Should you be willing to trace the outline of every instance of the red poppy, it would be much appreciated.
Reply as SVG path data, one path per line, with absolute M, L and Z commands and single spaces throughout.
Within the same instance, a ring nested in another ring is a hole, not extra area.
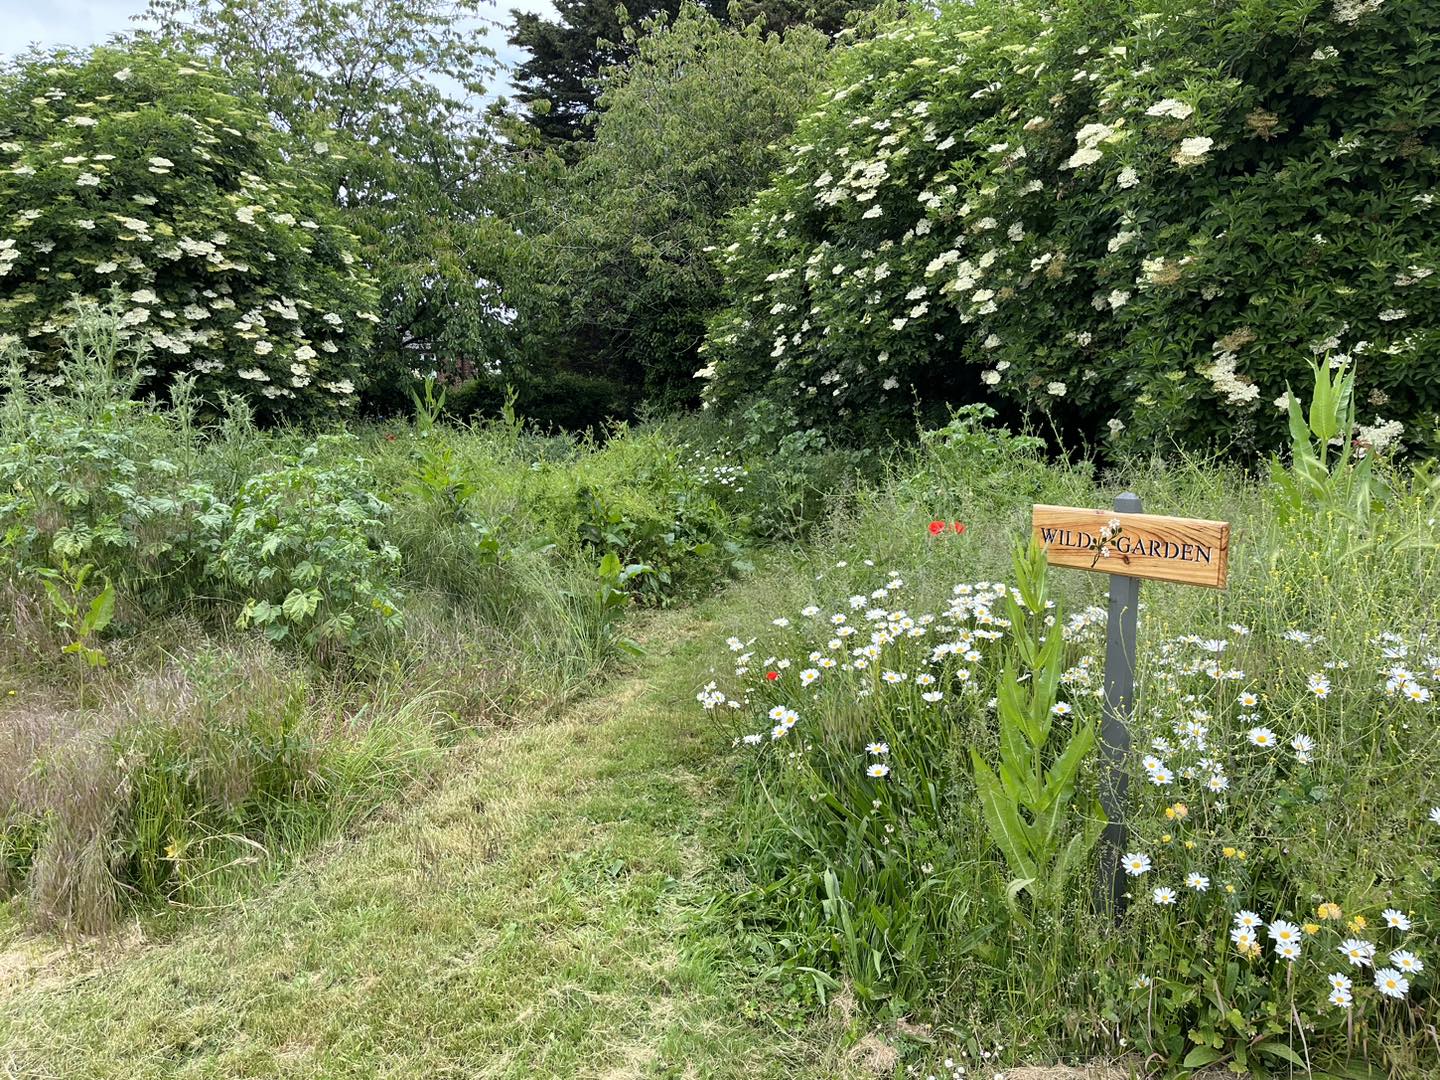
M 947 524 L 943 521 L 936 520 L 930 522 L 928 527 L 931 535 L 940 535 L 945 529 Z
M 779 677 L 778 672 L 774 671 L 768 671 L 765 676 L 768 681 L 774 681 Z
M 967 527 L 963 522 L 957 521 L 953 523 L 953 530 L 958 535 L 964 534 Z

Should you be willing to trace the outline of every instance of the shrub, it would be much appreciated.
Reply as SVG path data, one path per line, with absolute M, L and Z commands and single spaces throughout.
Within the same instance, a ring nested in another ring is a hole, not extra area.
M 762 393 L 795 407 L 801 425 L 879 433 L 919 407 L 934 420 L 948 403 L 987 400 L 1083 438 L 1113 437 L 1119 453 L 1178 440 L 1189 447 L 1234 440 L 1243 448 L 1271 449 L 1284 439 L 1286 383 L 1301 383 L 1311 357 L 1351 357 L 1359 373 L 1359 419 L 1370 441 L 1433 442 L 1440 399 L 1440 241 L 1435 226 L 1440 10 L 1419 1 L 1256 4 L 1229 0 L 1201 11 L 1180 0 L 1050 4 L 983 1 L 918 11 L 888 32 L 845 52 L 822 104 L 800 122 L 788 161 L 740 217 L 720 257 L 731 301 L 708 333 L 709 401 L 745 405 Z
M 400 559 L 398 550 L 383 535 L 382 526 L 392 509 L 374 493 L 375 482 L 358 462 L 346 460 L 346 452 L 356 444 L 353 436 L 325 436 L 275 468 L 259 473 L 244 483 L 220 528 L 220 537 L 210 571 L 246 599 L 239 620 L 241 626 L 258 625 L 273 642 L 296 636 L 306 645 L 328 654 L 338 647 L 358 645 L 367 636 L 399 625 L 397 578 Z
M 249 396 L 261 417 L 327 415 L 355 400 L 375 293 L 326 197 L 293 165 L 285 141 L 252 100 L 231 94 L 217 70 L 141 43 L 122 49 L 27 54 L 0 71 L 0 335 L 18 339 L 31 350 L 30 369 L 55 377 L 65 331 L 78 319 L 73 299 L 116 300 L 124 306 L 122 335 L 129 343 L 148 346 L 149 372 L 141 391 L 192 373 L 202 394 L 214 401 L 225 391 Z

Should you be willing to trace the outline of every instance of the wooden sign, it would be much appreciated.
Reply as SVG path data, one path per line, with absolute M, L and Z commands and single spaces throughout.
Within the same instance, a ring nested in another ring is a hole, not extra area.
M 1035 505 L 1032 511 L 1033 534 L 1045 548 L 1050 565 L 1216 588 L 1225 587 L 1228 565 L 1230 525 L 1226 522 L 1071 507 Z

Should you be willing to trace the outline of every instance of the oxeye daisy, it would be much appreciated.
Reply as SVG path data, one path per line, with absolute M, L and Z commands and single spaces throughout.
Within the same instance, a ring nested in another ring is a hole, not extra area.
M 1208 890 L 1210 886 L 1210 878 L 1196 872 L 1189 873 L 1185 880 L 1186 887 L 1198 892 L 1204 892 Z
M 1328 678 L 1319 673 L 1311 673 L 1307 679 L 1307 689 L 1317 698 L 1324 699 L 1330 694 L 1331 684 Z
M 889 753 L 888 743 L 880 741 L 867 743 L 866 750 L 867 753 L 873 755 L 885 755 Z
M 1409 990 L 1409 981 L 1397 971 L 1392 968 L 1386 968 L 1375 971 L 1374 981 L 1375 987 L 1382 995 L 1397 999 L 1403 998 Z
M 1252 692 L 1245 692 L 1239 695 L 1238 701 L 1241 706 L 1245 708 L 1252 708 L 1259 704 L 1259 696 Z
M 1409 931 L 1411 927 L 1411 920 L 1403 913 L 1394 908 L 1383 910 L 1382 915 L 1388 927 L 1402 931 Z
M 1248 910 L 1242 909 L 1234 915 L 1233 920 L 1237 927 L 1248 929 L 1255 929 L 1262 925 L 1263 921 L 1257 913 Z
M 1175 904 L 1177 899 L 1177 893 L 1173 888 L 1167 887 L 1158 887 L 1153 892 L 1153 902 L 1157 905 L 1166 906 Z
M 896 685 L 905 681 L 906 676 L 903 673 L 887 670 L 882 673 L 882 680 L 891 685 Z
M 804 669 L 800 674 L 800 678 L 802 686 L 809 686 L 819 679 L 821 673 L 816 669 Z
M 1213 793 L 1219 793 L 1228 789 L 1229 785 L 1229 779 L 1222 774 L 1217 773 L 1210 776 L 1206 782 L 1207 788 Z
M 928 673 L 921 673 L 916 675 L 915 680 L 916 685 L 923 686 L 929 686 L 934 684 L 936 680 L 934 676 Z
M 872 778 L 882 778 L 886 776 L 890 773 L 890 767 L 883 763 L 876 762 L 868 766 L 866 770 L 867 775 Z
M 1268 749 L 1274 747 L 1277 741 L 1277 736 L 1270 728 L 1256 726 L 1247 731 L 1247 739 L 1255 746 Z
M 1349 1009 L 1353 1003 L 1353 999 L 1350 990 L 1338 987 L 1331 990 L 1327 1000 L 1333 1005 L 1339 1008 Z
M 1152 783 L 1157 786 L 1167 786 L 1173 783 L 1174 777 L 1172 773 L 1167 769 L 1162 767 L 1149 773 L 1149 778 Z
M 1270 938 L 1278 943 L 1297 942 L 1301 941 L 1301 928 L 1295 924 L 1282 920 L 1275 920 L 1269 925 L 1268 930 Z
M 943 693 L 939 691 L 928 691 L 921 694 L 922 699 L 929 703 L 936 703 L 943 699 Z
M 1139 853 L 1126 853 L 1122 859 L 1122 864 L 1128 876 L 1139 876 L 1151 870 L 1151 860 L 1147 854 Z
M 1277 957 L 1284 960 L 1292 962 L 1299 958 L 1301 954 L 1301 948 L 1298 942 L 1285 942 L 1277 945 L 1276 950 Z
M 771 736 L 772 740 L 777 740 L 785 736 L 790 731 L 790 727 L 783 724 L 776 724 L 771 730 Z
M 1392 967 L 1407 975 L 1421 973 L 1424 969 L 1424 963 L 1411 952 L 1404 950 L 1396 950 L 1390 954 L 1389 960 Z
M 1058 702 L 1051 707 L 1051 714 L 1058 716 L 1064 716 L 1068 715 L 1073 711 L 1071 706 L 1065 702 Z
M 1430 821 L 1436 825 L 1440 825 L 1440 807 L 1435 807 L 1430 810 L 1429 817 Z
M 1337 947 L 1338 951 L 1349 960 L 1353 967 L 1370 967 L 1375 950 L 1374 945 L 1362 939 L 1352 938 L 1344 941 Z

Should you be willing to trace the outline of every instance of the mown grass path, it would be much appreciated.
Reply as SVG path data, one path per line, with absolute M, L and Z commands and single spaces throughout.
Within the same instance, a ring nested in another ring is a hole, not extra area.
M 278 885 L 237 909 L 197 921 L 176 937 L 0 980 L 0 1076 L 114 1078 L 199 1077 L 557 1077 L 840 1077 L 849 1073 L 831 1048 L 790 1038 L 739 1018 L 746 987 L 734 977 L 723 938 L 697 927 L 694 915 L 708 899 L 714 862 L 703 820 L 716 799 L 706 788 L 705 759 L 714 746 L 692 696 L 703 609 L 660 616 L 647 629 L 650 653 L 638 670 L 561 718 L 476 737 L 457 749 L 443 777 L 381 820 L 298 866 Z

